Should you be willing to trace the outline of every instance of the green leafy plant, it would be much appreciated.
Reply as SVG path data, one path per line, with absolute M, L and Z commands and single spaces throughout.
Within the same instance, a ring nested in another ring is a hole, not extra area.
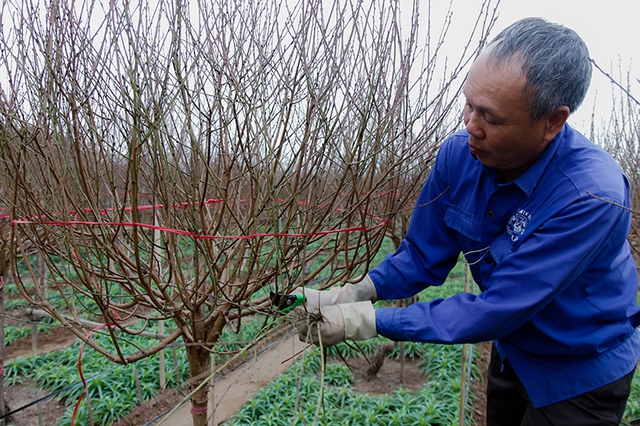
M 630 395 L 627 404 L 624 415 L 623 414 L 622 424 L 626 426 L 637 425 L 640 420 L 640 372 L 637 368 L 632 382 Z
M 401 388 L 389 394 L 374 397 L 357 393 L 352 388 L 353 375 L 347 366 L 335 361 L 340 356 L 346 358 L 358 357 L 371 354 L 378 345 L 390 342 L 387 338 L 379 337 L 361 342 L 341 343 L 327 349 L 327 356 L 334 361 L 328 362 L 322 375 L 322 357 L 319 349 L 314 347 L 307 351 L 302 359 L 248 401 L 228 424 L 232 425 L 267 424 L 298 425 L 307 424 L 314 419 L 318 404 L 322 404 L 318 424 L 373 425 L 405 424 L 426 425 L 453 425 L 458 424 L 461 372 L 462 345 L 439 345 L 411 342 L 406 342 L 404 356 L 410 359 L 421 360 L 420 364 L 428 378 L 420 392 L 414 392 Z M 463 289 L 464 266 L 458 266 L 453 271 L 445 285 L 428 289 L 421 293 L 420 298 L 426 300 L 438 297 L 446 297 Z M 319 402 L 319 391 L 323 377 L 325 389 L 324 398 Z M 399 344 L 389 356 L 397 358 L 401 355 Z M 476 367 L 472 372 L 473 377 L 478 378 L 480 373 Z
M 105 362 L 103 357 L 97 352 L 85 347 L 82 363 L 84 374 L 87 379 L 93 418 L 98 424 L 105 425 L 112 424 L 130 412 L 141 402 L 137 394 L 134 369 L 138 372 L 143 400 L 147 401 L 157 395 L 160 389 L 158 377 L 159 365 L 158 355 L 149 357 L 129 365 L 115 365 Z M 14 359 L 5 363 L 5 384 L 12 385 L 20 383 L 26 379 L 30 379 L 49 392 L 60 392 L 57 398 L 67 406 L 66 414 L 60 419 L 59 426 L 70 425 L 74 406 L 83 391 L 77 365 L 80 342 L 69 347 L 44 354 Z M 237 334 L 228 329 L 224 330 L 216 349 L 224 352 L 244 346 L 262 336 L 264 328 L 271 325 L 260 318 L 246 319 L 241 334 Z M 183 346 L 177 346 L 176 351 L 178 363 L 177 368 L 173 363 L 173 356 L 166 357 L 167 386 L 174 387 L 183 383 L 188 377 L 188 364 L 184 361 L 186 354 Z M 147 337 L 139 336 L 123 340 L 122 348 L 127 352 L 133 351 L 146 344 Z M 77 415 L 76 424 L 85 424 L 88 420 L 88 413 L 82 405 Z M 107 334 L 98 332 L 95 337 L 103 346 L 109 348 L 112 344 Z M 10 333 L 20 332 L 24 335 L 30 335 L 32 327 L 9 327 Z M 223 363 L 229 357 L 216 354 L 217 362 Z M 49 328 L 54 326 L 42 323 L 39 327 Z M 50 319 L 42 321 L 48 323 Z
M 4 330 L 4 345 L 8 346 L 12 345 L 15 341 L 21 338 L 30 336 L 32 332 L 32 328 L 28 326 L 7 326 Z

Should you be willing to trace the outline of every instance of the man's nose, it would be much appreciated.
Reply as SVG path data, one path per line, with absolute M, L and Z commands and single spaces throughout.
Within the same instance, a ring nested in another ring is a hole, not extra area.
M 465 126 L 469 134 L 478 139 L 484 139 L 486 135 L 481 125 L 481 119 L 473 112 L 467 112 L 464 117 Z

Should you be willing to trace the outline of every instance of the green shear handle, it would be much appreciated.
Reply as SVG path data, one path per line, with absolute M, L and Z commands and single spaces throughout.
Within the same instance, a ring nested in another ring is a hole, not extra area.
M 285 295 L 278 293 L 270 292 L 270 297 L 272 302 L 277 308 L 280 312 L 285 313 L 295 308 L 295 307 L 302 306 L 305 302 L 305 298 L 303 294 L 291 294 Z

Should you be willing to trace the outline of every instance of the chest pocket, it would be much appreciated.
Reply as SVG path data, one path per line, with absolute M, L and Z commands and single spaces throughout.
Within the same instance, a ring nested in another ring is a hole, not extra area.
M 444 219 L 446 225 L 456 232 L 460 248 L 463 253 L 471 252 L 480 249 L 481 242 L 482 220 L 481 218 L 471 214 L 459 206 L 450 204 L 447 208 Z M 467 261 L 473 261 L 468 258 Z
M 499 263 L 509 254 L 517 250 L 519 244 L 515 244 L 505 228 L 495 239 L 490 245 L 486 243 L 482 244 L 482 217 L 474 216 L 459 206 L 453 205 L 449 205 L 445 214 L 445 224 L 456 232 L 461 251 L 463 252 L 468 263 L 474 265 L 487 256 L 487 248 L 496 263 Z

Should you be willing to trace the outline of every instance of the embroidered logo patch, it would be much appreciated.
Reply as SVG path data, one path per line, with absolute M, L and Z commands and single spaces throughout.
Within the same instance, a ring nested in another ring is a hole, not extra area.
M 518 210 L 509 220 L 506 231 L 509 236 L 513 242 L 517 242 L 524 232 L 526 227 L 528 223 L 531 218 L 531 214 L 529 212 L 522 210 Z

